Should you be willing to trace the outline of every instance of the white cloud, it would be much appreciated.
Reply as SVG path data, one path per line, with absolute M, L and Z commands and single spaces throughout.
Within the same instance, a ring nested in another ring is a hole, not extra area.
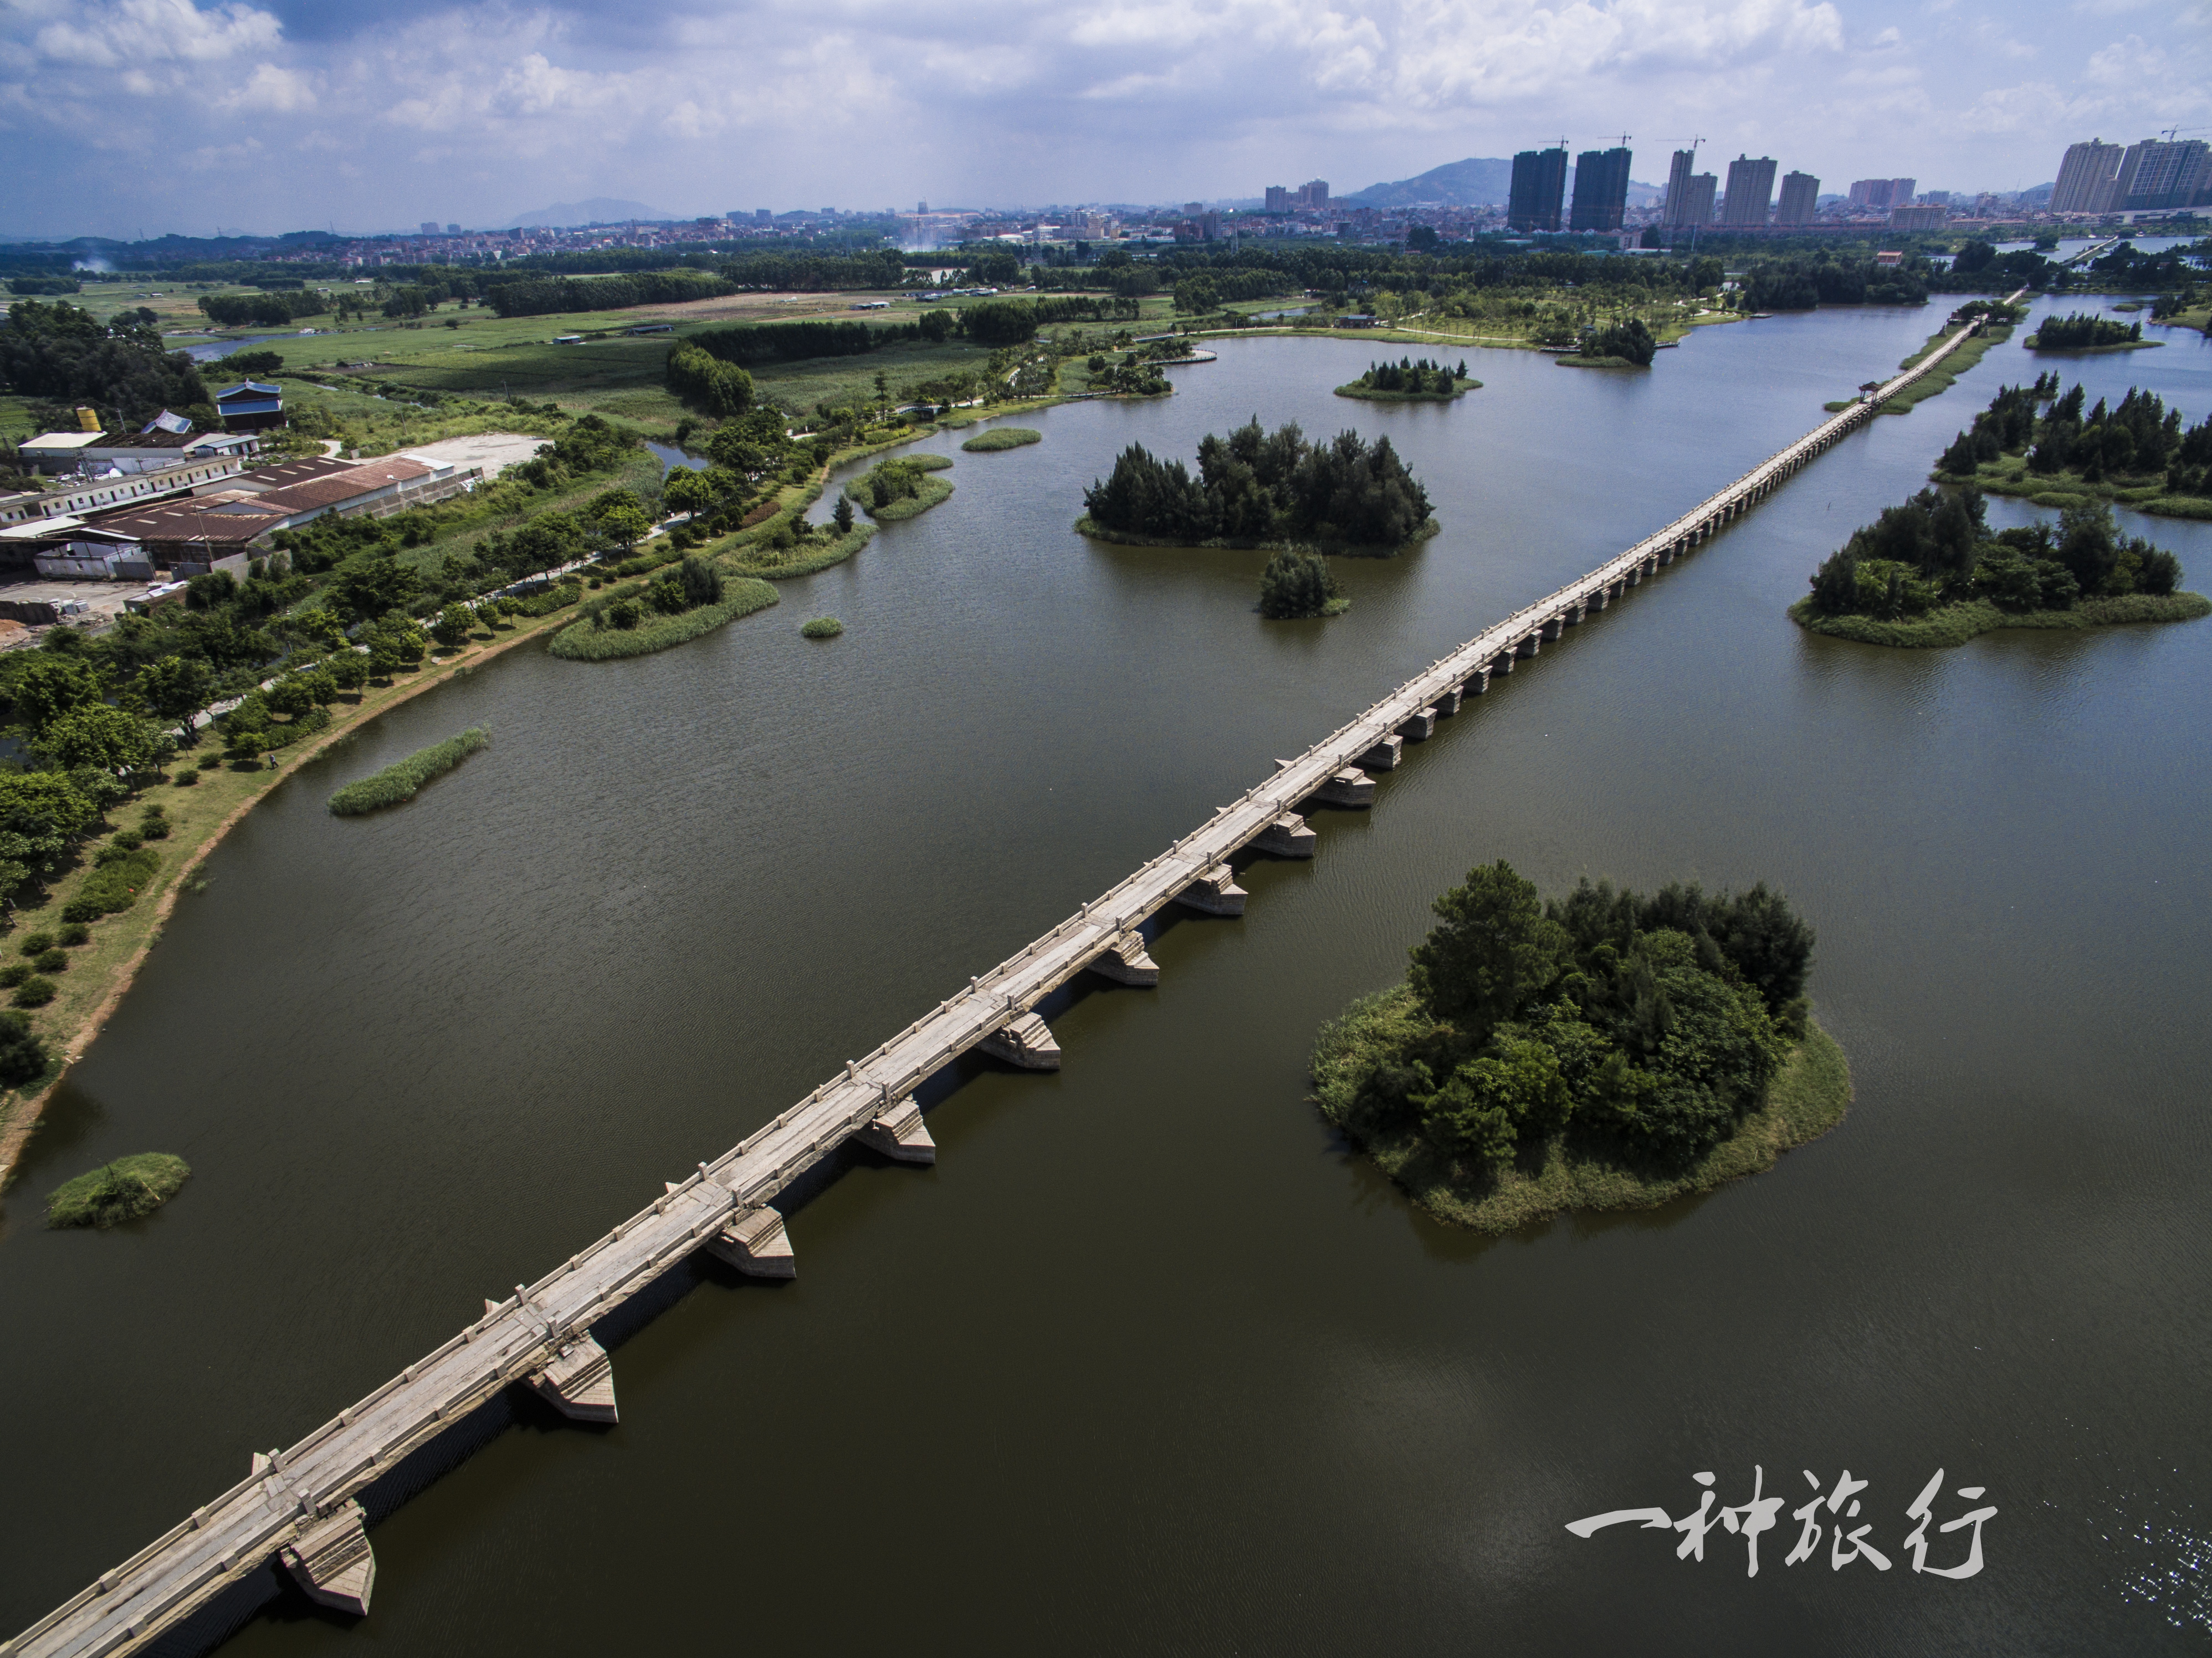
M 264 62 L 258 64 L 251 78 L 227 100 L 228 106 L 238 109 L 264 111 L 290 114 L 313 108 L 317 99 L 310 79 L 301 73 Z
M 224 3 L 201 9 L 190 0 L 109 0 L 106 4 L 60 6 L 48 0 L 12 7 L 19 22 L 50 15 L 54 20 L 36 27 L 29 39 L 37 54 L 52 62 L 106 69 L 159 62 L 209 63 L 273 46 L 281 39 L 282 28 L 276 16 L 244 3 Z

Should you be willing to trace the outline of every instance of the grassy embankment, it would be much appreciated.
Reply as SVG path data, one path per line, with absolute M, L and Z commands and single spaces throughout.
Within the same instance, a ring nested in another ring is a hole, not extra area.
M 50 1194 L 46 1224 L 51 1228 L 91 1227 L 105 1229 L 151 1214 L 179 1190 L 191 1172 L 184 1160 L 169 1153 L 131 1154 L 66 1181 Z
M 1438 534 L 1441 525 L 1432 516 L 1406 542 L 1392 547 L 1315 546 L 1304 542 L 1261 541 L 1224 537 L 1192 541 L 1118 531 L 1102 526 L 1086 514 L 1074 522 L 1074 531 L 1088 538 L 1109 544 L 1150 547 L 1219 550 L 1298 551 L 1316 550 L 1340 556 L 1390 557 L 1405 554 Z
M 1994 325 L 1958 347 L 1937 367 L 1882 404 L 1878 412 L 1889 415 L 1905 415 L 1918 404 L 1948 391 L 1959 376 L 1972 367 L 1991 348 L 2010 337 L 2012 325 Z M 1921 348 L 1899 363 L 1899 371 L 1911 368 L 1940 346 L 1954 331 L 1947 325 L 1937 330 Z M 1838 413 L 1850 409 L 1856 398 L 1837 399 L 1823 405 L 1826 412 Z
M 1549 1139 L 1538 1158 L 1527 1158 L 1471 1184 L 1455 1180 L 1452 1162 L 1419 1137 L 1364 1143 L 1361 1149 L 1420 1206 L 1449 1223 L 1498 1236 L 1568 1212 L 1646 1209 L 1771 1169 L 1784 1152 L 1822 1136 L 1841 1121 L 1853 1096 L 1849 1068 L 1841 1048 L 1817 1023 L 1808 1023 L 1807 1037 L 1793 1048 L 1760 1106 L 1746 1115 L 1733 1134 L 1686 1169 L 1659 1168 Z M 1364 999 L 1322 1031 L 1312 1067 L 1317 1101 L 1361 1072 L 1364 1058 L 1403 1017 L 1413 993 L 1402 985 Z
M 1808 597 L 1790 606 L 1790 618 L 1808 631 L 1866 644 L 1905 648 L 1932 648 L 1960 646 L 1984 633 L 2003 629 L 2081 630 L 2105 626 L 2194 620 L 2212 613 L 2212 600 L 2192 592 L 2166 595 L 2136 594 L 2083 599 L 2072 609 L 2007 611 L 1984 599 L 1945 605 L 1919 617 L 1904 621 L 1885 621 L 1861 615 L 1817 616 Z
M 1042 441 L 1042 433 L 1029 428 L 997 427 L 964 440 L 960 446 L 964 452 L 994 452 L 1036 444 Z
M 170 835 L 146 845 L 155 860 L 129 908 L 91 923 L 89 942 L 70 950 L 69 969 L 57 975 L 55 999 L 28 1014 L 51 1058 L 46 1074 L 0 1096 L 0 1186 L 4 1186 L 52 1084 L 83 1051 L 111 1014 L 161 932 L 166 919 L 206 853 L 271 788 L 386 710 L 492 657 L 565 624 L 570 612 L 557 610 L 546 617 L 516 617 L 472 640 L 439 663 L 401 672 L 390 683 L 347 695 L 330 709 L 331 724 L 277 750 L 280 762 L 275 771 L 226 765 L 201 772 L 198 759 L 216 751 L 213 738 L 180 753 L 167 774 L 173 781 L 150 785 L 133 804 L 115 809 L 112 823 L 135 822 L 145 802 L 158 800 L 164 807 Z M 12 920 L 21 932 L 57 930 L 64 908 L 104 872 L 93 862 L 97 845 L 87 842 L 76 863 L 20 896 Z M 188 786 L 173 781 L 187 774 L 198 780 Z
M 328 804 L 331 814 L 341 816 L 359 816 L 411 801 L 426 784 L 458 768 L 466 758 L 489 744 L 489 732 L 483 727 L 471 727 L 453 738 L 425 748 L 334 793 Z
M 739 577 L 726 580 L 722 600 L 671 616 L 653 617 L 629 629 L 595 626 L 587 616 L 560 631 L 549 646 L 550 654 L 570 660 L 605 661 L 647 654 L 690 641 L 726 623 L 779 603 L 779 594 L 765 581 Z
M 1334 395 L 1378 403 L 1441 403 L 1452 401 L 1482 386 L 1480 380 L 1466 377 L 1455 377 L 1454 390 L 1448 392 L 1423 392 L 1382 391 L 1365 386 L 1357 380 L 1334 388 Z

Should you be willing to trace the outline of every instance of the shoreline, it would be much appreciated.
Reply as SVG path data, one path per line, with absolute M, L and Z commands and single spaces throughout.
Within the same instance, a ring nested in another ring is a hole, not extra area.
M 1196 542 L 1108 529 L 1097 524 L 1087 513 L 1075 520 L 1073 529 L 1087 539 L 1109 544 L 1193 550 L 1288 551 L 1317 551 L 1329 556 L 1382 558 L 1400 556 L 1441 533 L 1440 522 L 1432 516 L 1406 542 L 1386 547 L 1370 548 L 1316 543 L 1218 537 Z
M 5 1193 L 54 1094 L 104 1029 L 142 969 L 192 873 L 236 825 L 281 782 L 325 752 L 339 738 L 354 734 L 388 711 L 528 640 L 538 637 L 564 613 L 556 610 L 544 617 L 516 622 L 512 635 L 459 652 L 441 663 L 426 658 L 412 683 L 389 687 L 390 694 L 370 708 L 367 698 L 264 776 L 264 783 L 234 805 L 200 841 L 181 853 L 150 911 L 150 926 L 134 950 L 111 970 L 112 977 L 100 998 L 66 1035 L 52 1037 L 58 1067 L 36 1093 L 25 1095 L 7 1107 L 0 1122 L 0 1197 Z
M 1888 622 L 1856 613 L 1832 616 L 1816 616 L 1810 610 L 1810 598 L 1797 600 L 1788 608 L 1790 620 L 1808 633 L 1884 648 L 1923 649 L 1955 647 L 1988 633 L 2005 630 L 2085 631 L 2105 627 L 2182 623 L 2212 615 L 2212 599 L 2191 592 L 2161 595 L 2136 594 L 2082 599 L 2071 610 L 2004 610 L 1984 598 L 1948 604 L 1911 621 Z

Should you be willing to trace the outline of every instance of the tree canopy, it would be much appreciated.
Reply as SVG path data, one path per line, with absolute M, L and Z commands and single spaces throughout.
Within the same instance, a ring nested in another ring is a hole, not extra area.
M 1267 434 L 1255 417 L 1224 437 L 1209 434 L 1199 446 L 1199 476 L 1194 479 L 1180 460 L 1161 461 L 1141 446 L 1132 445 L 1119 457 L 1109 477 L 1085 491 L 1085 511 L 1093 523 L 1106 530 L 1196 544 L 1218 540 L 1245 544 L 1306 543 L 1387 551 L 1401 546 L 1425 528 L 1431 507 L 1425 489 L 1407 471 L 1386 435 L 1369 445 L 1350 430 L 1325 443 L 1310 443 L 1294 422 Z

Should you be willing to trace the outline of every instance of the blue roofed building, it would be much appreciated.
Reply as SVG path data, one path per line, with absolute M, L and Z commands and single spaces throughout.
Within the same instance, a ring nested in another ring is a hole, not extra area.
M 215 400 L 225 429 L 233 432 L 251 431 L 284 425 L 285 421 L 280 386 L 271 383 L 262 383 L 248 380 L 216 392 Z

